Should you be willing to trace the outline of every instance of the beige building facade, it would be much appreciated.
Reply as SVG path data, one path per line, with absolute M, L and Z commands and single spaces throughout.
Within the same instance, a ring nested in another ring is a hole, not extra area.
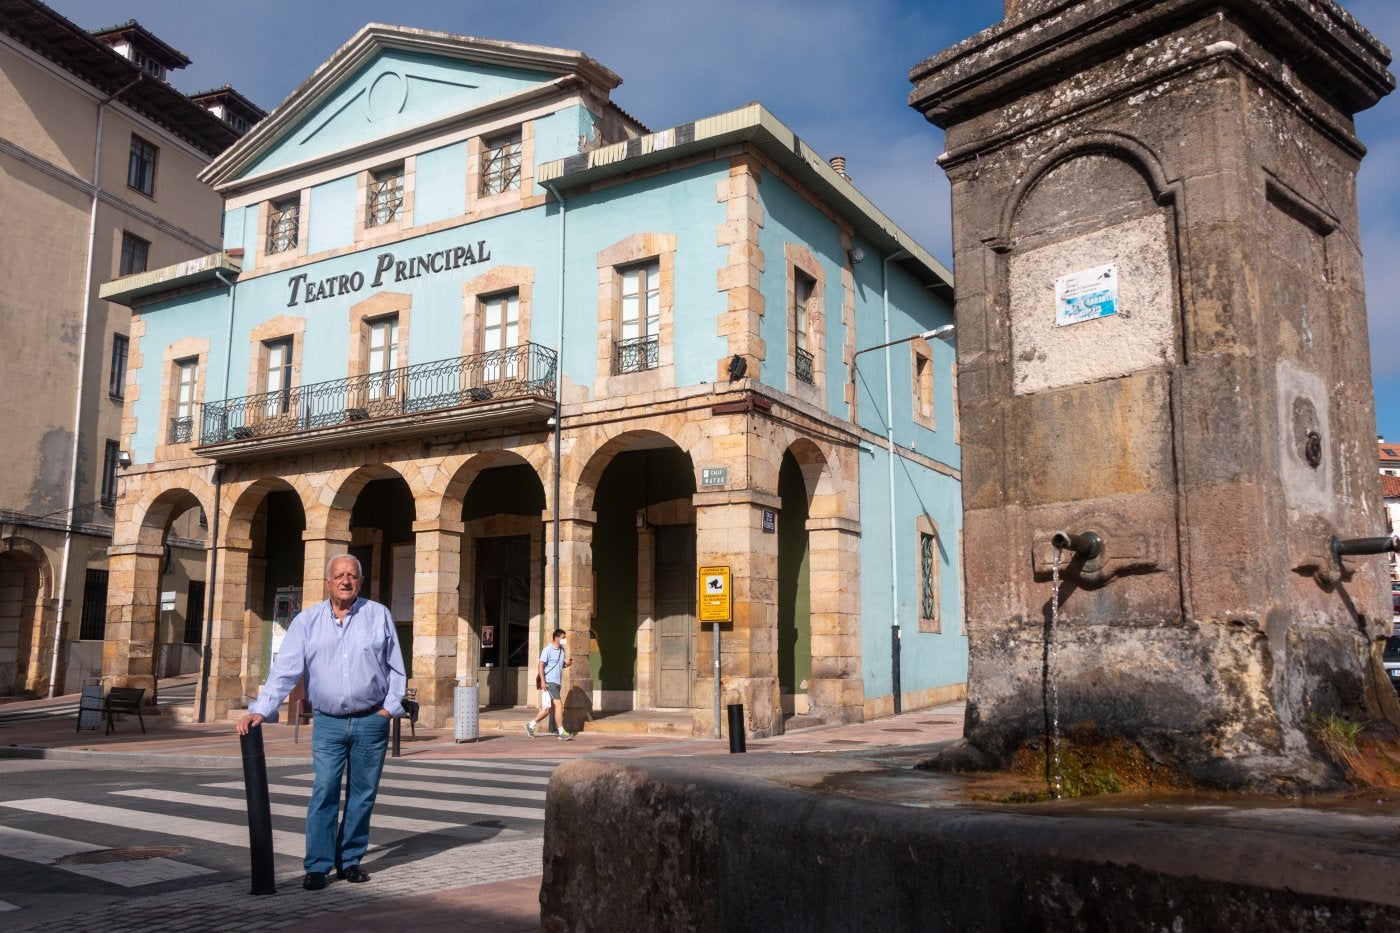
M 98 299 L 98 287 L 111 277 L 208 253 L 220 240 L 220 199 L 196 174 L 240 132 L 169 85 L 164 76 L 189 60 L 134 23 L 90 34 L 36 1 L 7 0 L 0 4 L 0 209 L 6 218 L 0 264 L 0 324 L 6 336 L 6 361 L 0 372 L 8 462 L 0 481 L 0 696 L 66 693 L 100 674 L 109 568 L 107 557 L 115 512 L 125 493 L 120 421 L 129 371 L 129 309 Z M 186 622 L 200 622 L 197 581 L 203 580 L 203 533 L 197 515 L 172 532 L 157 587 L 168 594 L 162 622 L 167 644 L 184 644 Z M 261 113 L 230 90 L 212 97 L 247 119 Z M 159 660 L 169 669 L 191 669 L 197 657 L 178 647 Z

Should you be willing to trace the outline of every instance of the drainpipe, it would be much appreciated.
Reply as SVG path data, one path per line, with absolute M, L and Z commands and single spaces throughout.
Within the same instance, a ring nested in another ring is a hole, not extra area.
M 222 464 L 216 463 L 214 467 L 214 512 L 211 524 L 211 552 L 209 564 L 209 578 L 207 586 L 200 678 L 198 692 L 198 723 L 206 723 L 207 705 L 207 691 L 209 682 L 212 653 L 212 634 L 215 586 L 218 570 L 218 565 L 221 501 L 221 491 L 224 468 Z
M 891 339 L 889 325 L 888 264 L 893 260 L 910 255 L 906 250 L 900 250 L 882 259 L 882 303 L 885 367 L 887 464 L 888 470 L 887 478 L 889 517 L 892 610 L 891 649 L 893 712 L 897 715 L 902 712 L 901 659 L 901 628 L 899 608 L 899 568 L 897 540 L 894 461 L 895 451 L 893 436 Z
M 87 342 L 92 301 L 91 296 L 100 184 L 102 141 L 105 109 L 110 102 L 143 80 L 139 72 L 134 79 L 98 103 L 94 153 L 94 166 L 90 207 L 88 245 L 81 298 L 82 314 L 78 341 L 79 354 L 70 462 L 70 476 L 55 625 L 54 644 L 47 696 L 55 696 L 63 631 L 73 530 L 79 482 L 79 461 L 86 380 Z
M 206 585 L 206 607 L 202 641 L 200 677 L 198 691 L 199 700 L 197 722 L 202 723 L 207 721 L 207 694 L 212 662 L 212 637 L 213 617 L 218 566 L 222 484 L 224 471 L 224 465 L 217 462 L 214 466 L 214 512 L 211 523 L 209 573 Z M 227 401 L 230 375 L 232 338 L 236 303 L 236 283 L 226 278 L 222 272 L 216 269 L 214 274 L 229 290 L 223 400 Z M 201 434 L 203 426 L 201 417 Z
M 553 490 L 552 529 L 553 541 L 552 574 L 554 617 L 554 629 L 563 628 L 560 604 L 560 556 L 561 524 L 560 515 L 561 501 L 562 392 L 564 331 L 566 252 L 566 207 L 564 199 L 557 189 L 541 182 L 543 187 L 553 195 L 559 204 L 560 212 L 559 237 L 559 288 L 555 375 L 556 391 L 554 422 Z

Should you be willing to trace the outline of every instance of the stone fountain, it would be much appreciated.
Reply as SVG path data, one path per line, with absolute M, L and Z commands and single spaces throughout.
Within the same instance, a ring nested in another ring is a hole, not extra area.
M 964 485 L 964 560 L 971 663 L 964 743 L 911 760 L 892 755 L 774 756 L 564 764 L 550 783 L 541 916 L 544 929 L 1400 929 L 1400 805 L 1385 788 L 1354 799 L 1287 799 L 1356 785 L 1358 773 L 1323 737 L 1326 723 L 1393 738 L 1400 706 L 1378 660 L 1390 623 L 1381 552 L 1400 543 L 1382 537 L 1355 178 L 1363 151 L 1351 118 L 1394 88 L 1387 51 L 1332 0 L 1007 0 L 1004 21 L 913 68 L 911 103 L 947 134 L 941 162 L 952 183 Z M 1009 804 L 961 769 L 1005 769 L 1039 760 L 1054 791 L 1062 754 L 1145 768 L 1155 794 Z

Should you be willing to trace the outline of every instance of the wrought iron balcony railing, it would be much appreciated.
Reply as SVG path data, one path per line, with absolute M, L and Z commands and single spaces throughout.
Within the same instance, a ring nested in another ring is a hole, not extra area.
M 809 385 L 814 383 L 814 358 L 811 353 L 800 348 L 795 348 L 795 375 L 798 380 Z
M 502 350 L 408 366 L 403 368 L 204 404 L 200 445 L 286 435 L 339 425 L 480 405 L 495 401 L 529 397 L 554 398 L 557 352 L 534 343 Z
M 169 443 L 174 444 L 188 443 L 192 440 L 194 420 L 193 416 L 171 418 L 170 425 Z
M 659 364 L 659 338 L 653 335 L 616 341 L 613 347 L 613 374 L 620 374 L 636 372 L 656 368 Z

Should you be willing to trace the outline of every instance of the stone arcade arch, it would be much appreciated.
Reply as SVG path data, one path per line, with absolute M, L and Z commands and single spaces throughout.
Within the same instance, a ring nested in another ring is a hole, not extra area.
M 151 491 L 135 504 L 133 518 L 136 541 L 115 542 L 108 552 L 108 610 L 104 634 L 103 679 L 106 686 L 144 687 L 148 697 L 154 699 L 162 656 L 161 599 L 164 580 L 174 560 L 168 546 L 173 526 L 192 510 L 205 517 L 212 513 L 201 495 L 190 489 L 177 487 Z M 191 578 L 204 575 L 188 565 L 182 571 Z M 199 562 L 199 558 L 188 554 L 184 563 Z M 164 640 L 169 643 L 171 635 L 166 631 Z
M 286 602 L 293 588 L 299 588 L 301 602 L 307 598 L 306 569 L 310 565 L 303 536 L 308 525 L 304 494 L 280 478 L 270 477 L 226 486 L 226 510 L 221 537 L 211 630 L 211 668 L 208 680 L 208 708 L 215 719 L 245 705 L 256 693 L 264 678 L 273 640 L 273 615 L 277 607 L 277 590 L 283 590 L 285 612 L 294 608 Z M 314 573 L 316 599 L 320 595 L 324 564 Z
M 696 685 L 702 650 L 695 618 L 695 571 L 697 559 L 695 466 L 686 448 L 659 431 L 634 430 L 609 438 L 590 457 L 578 480 L 577 501 L 592 504 L 590 587 L 588 642 L 592 707 L 602 712 L 639 708 L 692 708 L 703 700 Z
M 26 538 L 11 535 L 0 540 L 0 695 L 21 695 L 37 693 L 46 681 L 51 660 L 54 614 L 52 610 L 52 569 L 43 548 Z

